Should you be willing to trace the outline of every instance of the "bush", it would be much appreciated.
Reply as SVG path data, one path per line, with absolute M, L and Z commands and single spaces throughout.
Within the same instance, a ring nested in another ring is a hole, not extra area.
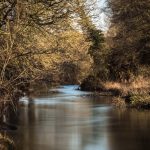
M 85 78 L 80 86 L 81 90 L 86 91 L 103 91 L 104 88 L 102 84 L 101 85 L 101 80 L 98 78 L 92 75 L 90 75 L 86 78 Z
M 131 107 L 142 108 L 149 109 L 150 107 L 150 95 L 135 95 L 130 97 L 131 102 L 130 103 Z

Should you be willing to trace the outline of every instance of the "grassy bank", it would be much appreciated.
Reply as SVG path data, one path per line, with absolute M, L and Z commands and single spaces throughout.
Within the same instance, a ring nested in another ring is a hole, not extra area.
M 150 109 L 150 79 L 148 78 L 144 78 L 140 76 L 141 77 L 138 77 L 133 81 L 129 83 L 130 82 L 125 83 L 117 82 L 107 82 L 103 83 L 104 90 L 109 91 L 110 91 L 118 98 L 115 101 L 115 103 L 118 107 L 120 103 L 122 106 L 123 102 L 121 101 L 125 100 L 126 104 L 130 107 L 143 108 Z
M 113 103 L 115 105 L 119 107 L 126 107 L 124 106 L 139 108 L 150 109 L 150 79 L 142 76 L 139 76 L 130 82 L 119 82 L 101 81 L 100 79 L 89 77 L 86 79 L 84 81 L 81 85 L 81 90 L 86 91 L 92 91 L 96 93 L 95 97 L 96 96 L 106 96 L 110 95 L 115 96 Z

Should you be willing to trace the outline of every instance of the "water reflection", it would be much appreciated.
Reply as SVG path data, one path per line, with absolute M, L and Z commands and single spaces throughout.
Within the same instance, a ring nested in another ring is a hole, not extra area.
M 114 150 L 120 150 L 120 148 L 123 150 L 142 150 L 149 149 L 150 145 L 150 112 L 148 111 L 140 111 L 132 109 L 130 110 L 114 110 L 110 113 L 114 117 L 110 119 L 110 122 L 114 122 L 116 123 L 109 127 L 109 133 L 110 137 L 109 140 L 111 144 L 111 149 Z
M 20 108 L 19 127 L 17 131 L 12 133 L 13 136 L 16 143 L 17 150 L 83 150 L 144 150 L 150 146 L 150 137 L 149 135 L 150 131 L 149 127 L 150 121 L 150 112 L 139 111 L 135 110 L 119 110 L 112 108 L 111 103 L 111 97 L 104 97 L 93 99 L 85 96 L 87 93 L 74 90 L 76 87 L 72 86 L 59 88 L 60 93 L 55 94 L 52 96 L 40 96 L 32 98 L 32 102 L 27 102 L 27 98 L 23 100 L 25 106 Z

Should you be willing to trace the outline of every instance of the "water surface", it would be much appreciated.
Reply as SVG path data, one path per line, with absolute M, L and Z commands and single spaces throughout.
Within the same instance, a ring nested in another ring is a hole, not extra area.
M 140 111 L 131 109 L 119 109 L 113 108 L 111 104 L 112 98 L 108 97 L 93 98 L 86 95 L 90 93 L 77 91 L 77 86 L 63 86 L 52 90 L 57 92 L 52 93 L 41 93 L 29 98 L 25 97 L 20 101 L 21 105 L 20 109 L 19 122 L 18 121 L 19 126 L 17 131 L 11 132 L 11 136 L 15 142 L 17 150 L 144 150 L 149 149 L 150 145 L 150 111 Z

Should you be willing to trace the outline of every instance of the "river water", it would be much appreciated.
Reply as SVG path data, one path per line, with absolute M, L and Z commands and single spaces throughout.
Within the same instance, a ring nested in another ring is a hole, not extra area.
M 58 92 L 42 93 L 38 94 L 38 96 L 34 96 L 30 98 L 25 97 L 19 101 L 21 102 L 18 125 L 18 130 L 10 132 L 11 138 L 14 140 L 17 150 L 148 150 L 150 147 L 150 111 L 139 110 L 129 109 L 119 109 L 115 108 L 111 105 L 112 97 L 104 97 L 94 98 L 90 96 L 87 96 L 88 92 L 83 92 L 76 90 L 78 86 L 63 86 L 52 90 Z

